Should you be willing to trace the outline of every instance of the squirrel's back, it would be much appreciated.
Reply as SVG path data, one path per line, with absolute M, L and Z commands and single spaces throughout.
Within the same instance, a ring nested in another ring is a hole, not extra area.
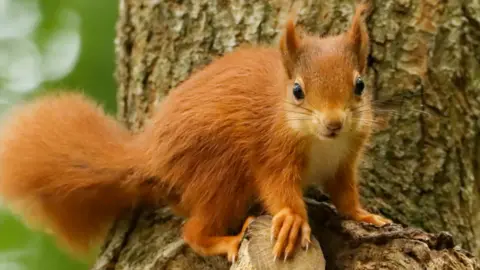
M 161 178 L 181 193 L 180 206 L 187 216 L 192 208 L 204 209 L 214 208 L 216 217 L 212 220 L 230 220 L 235 224 L 234 217 L 242 217 L 246 200 L 253 196 L 254 171 L 252 166 L 269 143 L 275 142 L 274 137 L 284 135 L 281 131 L 273 129 L 283 107 L 286 76 L 279 49 L 259 47 L 238 49 L 215 60 L 209 65 L 194 74 L 168 94 L 153 116 L 152 121 L 140 135 L 144 141 L 140 145 L 146 148 L 144 152 L 149 159 L 147 168 L 154 171 L 150 174 L 160 172 Z M 281 140 L 283 145 L 287 145 L 286 140 Z M 202 207 L 205 203 L 212 205 Z
M 133 164 L 131 154 L 126 148 L 132 136 L 129 131 L 112 118 L 106 115 L 99 106 L 80 94 L 65 93 L 57 95 L 48 95 L 37 98 L 33 101 L 14 107 L 0 123 L 0 195 L 13 210 L 23 216 L 30 225 L 41 227 L 59 236 L 63 242 L 75 250 L 87 251 L 92 242 L 101 239 L 113 217 L 119 214 L 120 205 L 131 203 L 134 199 L 127 189 L 120 188 L 121 180 L 128 180 L 131 175 Z

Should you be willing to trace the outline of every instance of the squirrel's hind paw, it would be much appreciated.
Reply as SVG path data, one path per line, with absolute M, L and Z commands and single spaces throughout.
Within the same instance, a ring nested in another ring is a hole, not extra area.
M 357 214 L 354 218 L 354 220 L 369 223 L 378 226 L 382 226 L 393 223 L 391 220 L 379 215 L 373 214 L 363 209 L 359 209 L 358 211 L 357 209 Z

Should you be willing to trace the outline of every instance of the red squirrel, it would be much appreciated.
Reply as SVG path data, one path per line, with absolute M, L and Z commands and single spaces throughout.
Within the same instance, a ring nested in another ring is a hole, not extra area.
M 67 93 L 45 95 L 12 109 L 2 124 L 0 144 L 0 194 L 13 211 L 23 216 L 28 223 L 40 226 L 57 236 L 60 241 L 74 251 L 86 251 L 103 238 L 114 219 L 127 209 L 143 203 L 155 204 L 166 201 L 177 215 L 186 217 L 182 238 L 199 255 L 227 255 L 229 261 L 234 261 L 245 229 L 252 218 L 246 219 L 249 206 L 254 202 L 260 202 L 266 211 L 273 216 L 272 225 L 273 253 L 276 258 L 291 258 L 297 243 L 308 249 L 311 231 L 302 192 L 305 187 L 315 184 L 323 187 L 340 213 L 354 220 L 380 225 L 391 223 L 388 219 L 368 212 L 360 205 L 357 184 L 357 164 L 371 133 L 372 118 L 371 95 L 362 78 L 366 71 L 369 40 L 363 14 L 368 5 L 358 4 L 349 29 L 339 35 L 322 37 L 298 32 L 293 18 L 288 19 L 278 47 L 258 46 L 237 49 L 218 58 L 183 82 L 166 97 L 143 130 L 135 135 L 106 113 L 94 102 L 81 94 Z M 238 235 L 227 235 L 227 230 L 244 225 Z

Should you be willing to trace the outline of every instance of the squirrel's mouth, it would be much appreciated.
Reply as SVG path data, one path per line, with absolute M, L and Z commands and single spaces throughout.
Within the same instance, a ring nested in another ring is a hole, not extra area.
M 336 138 L 339 137 L 340 134 L 337 132 L 318 132 L 317 135 L 318 138 L 324 140 L 331 140 Z
M 324 136 L 328 138 L 334 138 L 338 136 L 338 133 L 332 132 L 325 134 Z

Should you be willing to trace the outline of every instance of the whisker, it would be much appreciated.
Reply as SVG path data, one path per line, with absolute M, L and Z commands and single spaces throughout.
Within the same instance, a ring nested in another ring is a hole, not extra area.
M 307 121 L 311 119 L 297 118 L 287 118 L 286 121 Z
M 381 109 L 373 108 L 371 109 L 375 112 L 387 112 L 398 113 L 398 112 L 397 110 L 389 109 Z
M 366 123 L 366 126 L 370 126 L 381 125 L 385 124 L 381 121 L 373 121 L 375 120 L 369 121 L 367 120 L 357 119 L 359 122 L 360 123 L 365 125 Z
M 398 111 L 397 110 L 389 109 L 381 109 L 373 108 L 369 107 L 371 108 L 364 108 L 352 109 L 350 110 L 354 113 L 372 112 L 385 112 L 398 113 Z
M 401 104 L 406 100 L 404 99 L 386 99 L 384 100 L 375 100 L 370 103 L 373 105 L 386 105 L 390 104 L 392 105 L 397 104 Z
M 375 122 L 379 122 L 373 119 L 369 119 L 357 118 L 353 117 L 351 119 L 353 120 L 364 121 Z
M 367 109 L 356 111 L 352 110 L 352 112 L 357 113 L 367 112 L 371 111 L 374 113 L 378 112 L 383 113 L 388 113 L 392 115 L 402 116 L 400 115 L 402 115 L 399 110 L 383 109 L 370 108 L 372 109 Z M 424 114 L 428 116 L 431 116 L 431 113 L 428 112 L 420 109 L 410 108 L 406 108 L 402 110 L 416 112 L 422 114 Z
M 363 128 L 364 127 L 371 128 L 369 129 L 375 130 L 383 125 L 384 124 L 379 123 L 375 124 L 369 123 L 362 123 Z M 362 135 L 356 135 L 359 137 L 364 136 Z
M 364 107 L 370 105 L 386 105 L 390 104 L 392 105 L 396 104 L 400 104 L 406 100 L 407 99 L 412 97 L 421 96 L 421 93 L 398 93 L 400 94 L 395 94 L 389 97 L 387 97 L 370 101 L 357 107 L 358 108 Z
M 354 109 L 358 109 L 368 107 L 376 107 L 381 106 L 387 104 L 387 102 L 392 102 L 390 101 L 373 101 L 370 103 L 362 104 L 359 106 L 352 108 Z
M 389 113 L 395 115 L 400 115 L 400 113 L 398 111 L 394 110 L 377 109 L 376 109 L 366 109 L 358 111 L 353 111 L 351 112 L 358 113 L 371 112 L 375 113 L 380 112 L 385 113 Z
M 313 112 L 313 110 L 303 107 L 297 104 L 291 102 L 285 99 L 284 98 L 284 102 L 285 102 L 290 105 L 295 106 L 297 108 L 299 108 L 305 110 L 309 112 Z
M 297 114 L 308 116 L 311 116 L 311 114 L 303 112 L 293 111 L 287 110 L 283 110 L 286 112 Z
M 407 98 L 417 97 L 422 95 L 423 94 L 419 92 L 415 93 L 407 92 L 403 92 L 401 93 L 397 93 L 390 96 L 385 97 L 377 99 L 374 100 L 394 100 L 398 98 L 406 99 Z
M 431 116 L 431 113 L 428 112 L 423 110 L 413 109 L 415 108 L 409 108 L 411 109 L 407 109 L 409 110 L 423 114 L 430 116 Z
M 312 118 L 310 117 L 285 117 L 288 119 L 301 119 L 312 120 Z

